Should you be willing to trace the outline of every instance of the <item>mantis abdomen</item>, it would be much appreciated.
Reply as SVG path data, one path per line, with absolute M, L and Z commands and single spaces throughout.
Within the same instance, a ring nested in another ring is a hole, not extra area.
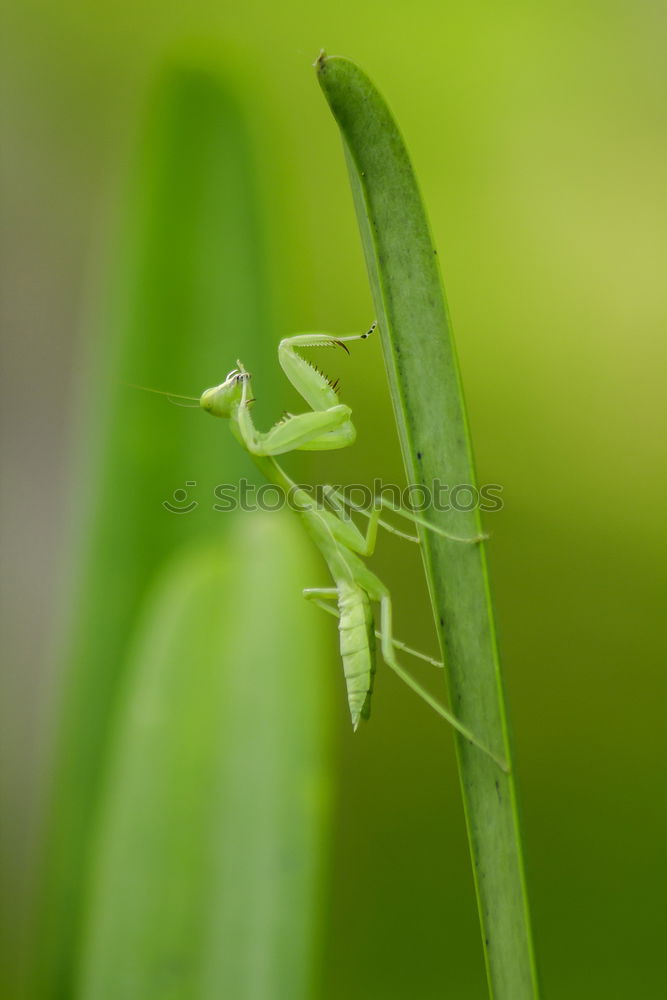
M 370 714 L 370 705 L 375 669 L 375 642 L 374 619 L 369 597 L 364 590 L 348 582 L 338 582 L 338 598 L 340 646 L 352 723 L 355 730 L 362 718 L 367 719 Z

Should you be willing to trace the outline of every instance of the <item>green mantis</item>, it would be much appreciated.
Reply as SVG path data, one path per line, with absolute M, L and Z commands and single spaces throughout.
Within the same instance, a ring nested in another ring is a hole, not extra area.
M 342 337 L 316 333 L 301 334 L 281 340 L 278 350 L 279 361 L 286 376 L 311 409 L 307 413 L 287 415 L 264 434 L 255 427 L 250 410 L 252 400 L 250 376 L 240 361 L 221 384 L 203 392 L 199 406 L 212 415 L 228 419 L 236 439 L 246 449 L 265 478 L 285 492 L 326 562 L 334 586 L 304 589 L 304 596 L 338 617 L 341 655 L 353 728 L 369 716 L 376 662 L 375 638 L 379 636 L 382 659 L 402 680 L 471 743 L 493 758 L 504 771 L 507 766 L 487 749 L 464 724 L 427 692 L 399 663 L 394 650 L 401 649 L 435 663 L 392 637 L 392 600 L 386 585 L 361 561 L 373 554 L 379 526 L 411 539 L 379 518 L 383 506 L 461 544 L 477 544 L 481 538 L 466 539 L 448 535 L 419 517 L 379 497 L 370 511 L 362 511 L 369 520 L 364 534 L 351 519 L 318 503 L 288 477 L 275 457 L 297 450 L 330 450 L 350 446 L 356 438 L 350 407 L 339 401 L 335 384 L 300 355 L 300 349 L 320 347 L 340 348 L 349 353 L 347 342 L 366 339 L 375 328 L 375 323 L 367 333 Z M 331 501 L 347 502 L 332 486 L 323 488 Z M 373 606 L 379 603 L 380 621 L 376 632 Z

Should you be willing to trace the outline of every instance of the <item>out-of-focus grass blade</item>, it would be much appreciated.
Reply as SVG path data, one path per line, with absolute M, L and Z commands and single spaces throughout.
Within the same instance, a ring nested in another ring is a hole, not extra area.
M 350 60 L 322 55 L 317 62 L 318 79 L 341 130 L 383 346 L 391 393 L 409 482 L 420 484 L 431 496 L 435 484 L 476 485 L 459 371 L 435 251 L 417 184 L 405 145 L 386 103 L 366 75 Z M 514 777 L 456 733 L 457 750 L 479 906 L 490 993 L 497 1000 L 534 1000 L 538 991 L 522 856 Z M 510 747 L 483 545 L 464 545 L 420 528 L 425 566 L 454 712 L 493 753 L 510 762 Z M 429 508 L 429 520 L 458 537 L 474 538 L 480 534 L 479 510 L 441 509 Z
M 199 546 L 172 562 L 153 593 L 130 662 L 100 814 L 100 836 L 94 864 L 80 992 L 80 1000 L 273 1000 L 311 997 L 322 843 L 328 798 L 326 755 L 329 711 L 326 670 L 320 651 L 322 621 L 300 596 L 304 581 L 315 578 L 314 557 L 295 517 L 283 512 L 236 515 L 228 543 Z
M 254 473 L 221 422 L 208 420 L 198 411 L 173 407 L 163 398 L 128 388 L 127 381 L 195 396 L 205 387 L 222 379 L 240 354 L 254 369 L 272 342 L 254 180 L 255 170 L 240 106 L 233 89 L 192 60 L 164 71 L 147 117 L 121 229 L 91 333 L 91 356 L 84 361 L 85 401 L 77 415 L 82 431 L 80 468 L 71 490 L 74 529 L 68 560 L 74 579 L 63 584 L 65 625 L 58 640 L 63 678 L 62 700 L 56 715 L 59 734 L 51 804 L 45 826 L 46 857 L 38 876 L 40 884 L 28 997 L 71 997 L 71 970 L 76 946 L 81 878 L 87 863 L 87 836 L 95 809 L 109 716 L 123 672 L 128 635 L 148 582 L 168 554 L 192 538 L 219 528 L 222 515 L 213 512 L 213 487 Z M 173 499 L 176 511 L 198 504 L 190 513 L 170 513 L 162 504 Z M 271 396 L 271 382 L 264 381 L 262 394 Z

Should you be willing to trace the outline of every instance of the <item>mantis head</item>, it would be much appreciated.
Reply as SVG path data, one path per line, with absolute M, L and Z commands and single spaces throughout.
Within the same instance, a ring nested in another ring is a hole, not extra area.
M 229 418 L 241 406 L 242 402 L 247 401 L 247 387 L 251 376 L 243 367 L 238 361 L 239 367 L 231 371 L 220 385 L 205 390 L 200 398 L 200 407 L 214 416 Z

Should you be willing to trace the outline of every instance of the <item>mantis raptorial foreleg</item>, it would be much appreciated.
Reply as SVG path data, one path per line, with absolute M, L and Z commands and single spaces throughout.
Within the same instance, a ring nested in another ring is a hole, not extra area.
M 280 455 L 293 450 L 330 450 L 350 446 L 357 436 L 351 420 L 351 409 L 340 402 L 337 395 L 338 381 L 332 382 L 320 371 L 296 352 L 296 348 L 341 347 L 349 354 L 346 342 L 367 338 L 374 328 L 374 324 L 367 333 L 336 338 L 321 334 L 305 334 L 281 340 L 278 351 L 281 367 L 294 387 L 312 408 L 312 412 L 287 416 L 266 433 L 259 432 L 253 423 L 249 408 L 250 398 L 247 378 L 243 379 L 242 397 L 238 415 L 238 427 L 243 444 L 250 453 L 259 457 Z M 241 375 L 246 375 L 242 365 L 238 362 Z
M 377 326 L 374 322 L 366 333 L 335 337 L 324 334 L 302 334 L 283 339 L 280 343 L 278 349 L 279 360 L 284 372 L 291 383 L 313 410 L 320 411 L 328 409 L 337 404 L 338 380 L 331 381 L 318 369 L 299 354 L 296 349 L 326 347 L 340 347 L 349 354 L 346 343 L 367 339 Z
M 258 431 L 253 422 L 246 400 L 238 414 L 238 427 L 242 441 L 249 453 L 258 457 L 275 456 L 295 450 L 307 450 L 312 443 L 317 442 L 318 450 L 336 449 L 352 444 L 355 435 L 354 428 L 350 421 L 351 409 L 343 404 L 338 404 L 327 410 L 311 412 L 287 417 L 265 433 Z

